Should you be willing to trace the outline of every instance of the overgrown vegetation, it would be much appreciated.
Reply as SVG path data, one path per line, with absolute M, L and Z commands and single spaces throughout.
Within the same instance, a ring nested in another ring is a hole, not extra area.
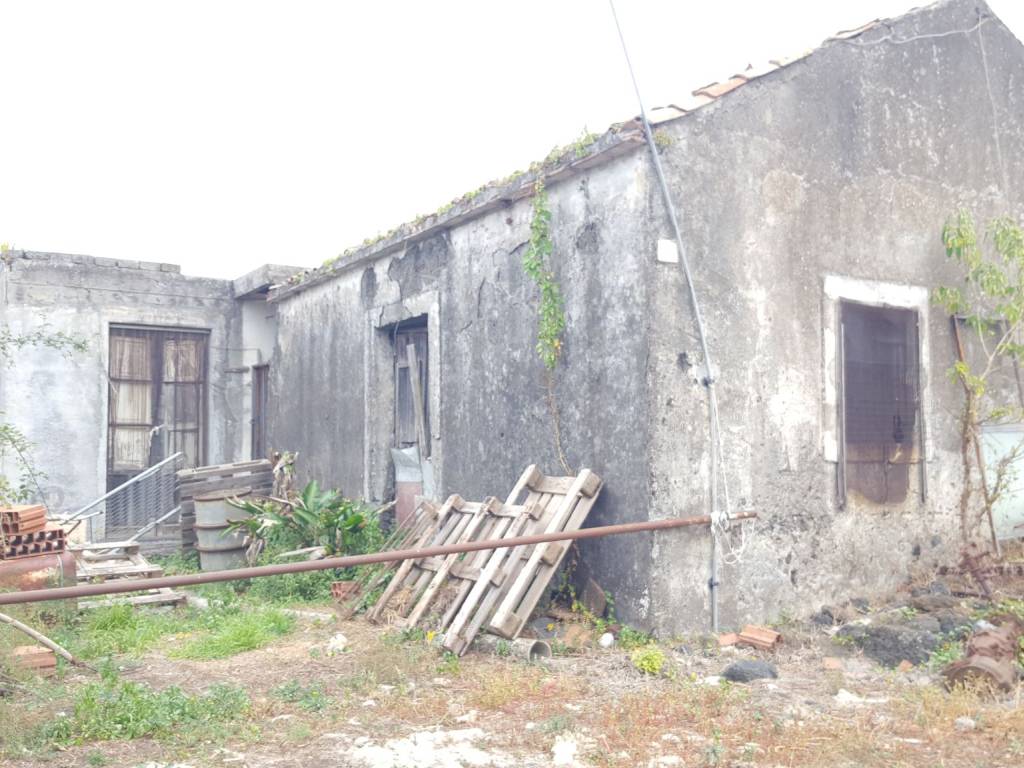
M 248 517 L 232 523 L 231 529 L 243 528 L 254 538 L 273 543 L 278 547 L 298 548 L 316 546 L 322 547 L 326 556 L 353 553 L 361 546 L 371 546 L 376 542 L 366 540 L 366 536 L 359 537 L 361 532 L 366 532 L 371 519 L 361 502 L 345 498 L 336 490 L 322 489 L 314 479 L 309 482 L 295 498 L 286 500 L 268 499 L 251 499 L 231 500 L 232 505 L 246 513 Z
M 539 288 L 540 296 L 538 311 L 537 351 L 548 371 L 555 369 L 562 351 L 562 335 L 565 329 L 564 301 L 554 273 L 549 263 L 553 252 L 553 244 L 550 232 L 552 214 L 548 206 L 548 198 L 542 178 L 535 185 L 532 207 L 533 215 L 531 222 L 529 243 L 523 259 L 524 270 Z
M 566 325 L 562 293 L 550 263 L 553 249 L 550 227 L 552 217 L 542 176 L 535 184 L 532 206 L 531 235 L 523 260 L 524 270 L 539 288 L 538 324 L 536 349 L 545 367 L 546 399 L 551 417 L 555 446 L 560 464 L 567 475 L 573 474 L 563 448 L 560 415 L 555 395 L 555 370 L 562 353 L 563 345 L 562 339 Z
M 1024 449 L 1022 444 L 1015 445 L 992 466 L 985 467 L 982 431 L 988 426 L 1022 421 L 1024 411 L 1014 397 L 996 385 L 995 379 L 1005 364 L 1017 365 L 1024 354 L 1021 332 L 1024 321 L 1024 233 L 1019 224 L 1006 217 L 991 221 L 980 239 L 972 215 L 961 210 L 947 222 L 941 233 L 947 256 L 961 267 L 964 276 L 960 285 L 939 287 L 934 293 L 933 301 L 973 332 L 977 339 L 977 359 L 972 364 L 963 353 L 949 373 L 962 384 L 966 399 L 960 418 L 962 473 L 960 508 L 962 535 L 970 538 L 984 519 L 993 527 L 993 508 L 1005 494 L 1015 477 L 1015 464 Z
M 239 718 L 250 710 L 250 701 L 244 690 L 235 686 L 213 685 L 203 694 L 190 695 L 173 686 L 158 691 L 144 684 L 121 680 L 114 676 L 106 676 L 101 681 L 88 683 L 76 692 L 72 711 L 64 717 L 56 718 L 42 728 L 42 735 L 50 744 L 63 745 L 119 739 L 134 739 L 144 737 L 166 738 L 190 731 L 193 739 L 217 729 L 219 724 Z

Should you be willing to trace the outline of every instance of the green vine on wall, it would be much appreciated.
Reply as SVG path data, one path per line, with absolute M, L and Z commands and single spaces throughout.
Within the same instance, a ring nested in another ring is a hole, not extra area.
M 540 289 L 540 302 L 538 310 L 538 328 L 536 349 L 545 367 L 546 398 L 552 420 L 555 446 L 561 466 L 568 476 L 573 474 L 562 446 L 560 416 L 555 396 L 554 375 L 563 347 L 562 338 L 566 325 L 563 297 L 554 273 L 549 264 L 553 249 L 550 227 L 552 217 L 542 177 L 535 184 L 533 201 L 530 239 L 523 261 L 524 270 Z
M 550 232 L 551 212 L 547 205 L 548 200 L 543 181 L 539 179 L 536 183 L 534 191 L 530 241 L 523 259 L 524 270 L 537 285 L 540 291 L 538 338 L 536 349 L 547 369 L 553 372 L 561 355 L 563 334 L 565 329 L 564 301 L 554 274 L 548 264 L 553 248 Z

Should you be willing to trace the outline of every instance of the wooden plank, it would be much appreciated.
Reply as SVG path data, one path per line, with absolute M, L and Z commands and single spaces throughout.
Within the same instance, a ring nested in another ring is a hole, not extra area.
M 425 413 L 415 344 L 408 344 L 406 348 L 410 386 L 413 402 L 418 451 L 421 462 L 429 457 L 429 444 L 427 438 L 425 423 Z
M 177 476 L 180 480 L 185 481 L 201 478 L 211 478 L 234 475 L 266 469 L 273 470 L 273 465 L 268 459 L 261 459 L 229 464 L 213 465 L 181 470 L 177 472 Z
M 429 607 L 436 595 L 447 579 L 450 570 L 460 556 L 457 552 L 444 557 L 442 566 L 438 569 L 424 592 L 406 619 L 405 626 L 414 627 Z M 467 518 L 466 522 L 454 543 L 461 543 L 473 540 L 477 531 L 487 518 L 491 508 L 496 508 L 500 506 L 496 498 L 490 497 L 482 503 L 474 505 L 465 505 L 474 507 Z
M 178 487 L 179 499 L 192 501 L 197 496 L 215 492 L 239 488 L 249 488 L 254 493 L 268 493 L 273 485 L 273 473 L 260 473 L 252 475 L 200 481 L 193 483 L 181 483 Z
M 402 585 L 412 570 L 415 564 L 415 560 L 407 560 L 402 562 L 383 593 L 376 603 L 367 613 L 367 619 L 371 621 L 378 621 L 390 600 Z M 442 506 L 438 512 L 437 519 L 432 522 L 416 543 L 415 548 L 423 548 L 436 535 L 451 513 L 455 502 L 460 498 L 453 494 Z
M 117 596 L 100 599 L 80 600 L 77 607 L 81 610 L 124 604 L 135 606 L 146 605 L 175 605 L 185 602 L 186 594 L 166 589 L 150 590 L 142 594 Z
M 547 588 L 568 547 L 563 547 L 552 557 L 551 547 L 536 547 L 530 558 L 518 575 L 497 609 L 489 625 L 490 630 L 509 639 L 517 637 Z M 600 477 L 585 468 L 578 476 L 571 491 L 565 498 L 545 530 L 550 533 L 563 530 L 577 530 L 581 527 L 595 502 L 601 485 Z

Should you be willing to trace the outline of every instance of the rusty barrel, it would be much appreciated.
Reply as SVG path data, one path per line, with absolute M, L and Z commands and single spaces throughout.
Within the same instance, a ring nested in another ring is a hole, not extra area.
M 247 533 L 243 530 L 230 530 L 230 522 L 245 518 L 248 514 L 229 503 L 230 499 L 243 498 L 251 494 L 251 488 L 233 488 L 199 495 L 194 498 L 195 514 L 195 530 L 197 538 L 196 548 L 200 555 L 200 568 L 205 571 L 214 571 L 238 568 L 246 565 Z

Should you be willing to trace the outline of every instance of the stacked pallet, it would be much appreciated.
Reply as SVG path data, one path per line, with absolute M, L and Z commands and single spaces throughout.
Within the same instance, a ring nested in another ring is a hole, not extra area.
M 147 560 L 141 553 L 139 541 L 126 541 L 95 544 L 73 545 L 69 548 L 75 556 L 77 576 L 79 584 L 91 584 L 123 579 L 145 579 L 158 578 L 164 575 L 163 569 Z M 117 595 L 104 598 L 95 598 L 79 601 L 79 608 L 86 609 L 117 604 L 144 605 L 175 605 L 185 602 L 186 594 L 167 588 L 154 588 L 127 595 Z
M 65 530 L 58 525 L 47 521 L 46 510 L 42 505 L 19 505 L 0 509 L 0 560 L 9 560 L 40 555 L 60 553 L 65 550 Z
M 269 460 L 258 460 L 231 464 L 215 465 L 183 470 L 177 473 L 178 489 L 178 498 L 181 510 L 181 526 L 182 548 L 186 550 L 194 548 L 196 543 L 194 498 L 199 495 L 237 488 L 248 488 L 254 495 L 269 495 L 273 486 L 273 466 Z
M 369 619 L 409 627 L 424 623 L 444 633 L 444 648 L 461 656 L 482 628 L 511 640 L 519 636 L 532 612 L 545 593 L 571 542 L 561 541 L 403 561 L 380 598 L 367 615 Z M 419 548 L 522 537 L 535 534 L 574 531 L 582 527 L 600 491 L 603 482 L 595 473 L 584 469 L 576 477 L 547 477 L 534 465 L 526 469 L 504 503 L 490 496 L 482 502 L 468 502 L 457 495 L 451 496 L 433 517 L 426 519 L 414 547 Z

